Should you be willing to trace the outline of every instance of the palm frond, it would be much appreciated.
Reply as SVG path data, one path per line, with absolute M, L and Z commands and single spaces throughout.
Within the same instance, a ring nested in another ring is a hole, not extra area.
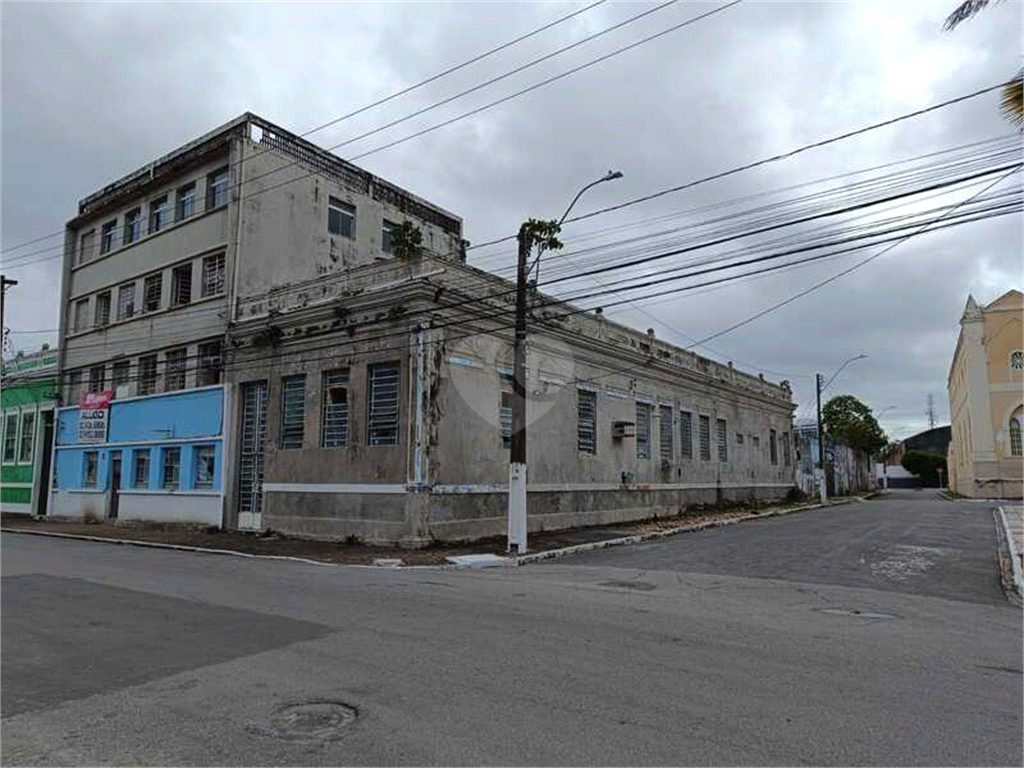
M 1015 78 L 1005 85 L 1002 94 L 1002 108 L 1005 116 L 1020 129 L 1024 128 L 1024 69 Z
M 972 17 L 987 6 L 991 0 L 964 0 L 947 18 L 943 26 L 944 30 L 948 31 L 952 30 L 962 22 Z

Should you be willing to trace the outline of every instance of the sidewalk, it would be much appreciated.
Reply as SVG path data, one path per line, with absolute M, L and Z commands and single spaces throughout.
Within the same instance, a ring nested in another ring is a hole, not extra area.
M 1004 528 L 1007 540 L 1011 547 L 1010 557 L 1013 561 L 1010 566 L 1011 576 L 1019 596 L 1024 597 L 1024 507 L 1018 506 L 1003 506 L 999 508 L 1000 526 Z
M 170 524 L 103 521 L 99 523 L 30 518 L 14 515 L 2 515 L 0 529 L 6 532 L 51 535 L 119 543 L 202 550 L 230 554 L 297 559 L 329 564 L 373 565 L 375 560 L 400 560 L 403 565 L 447 565 L 447 558 L 475 554 L 508 555 L 504 536 L 470 542 L 437 543 L 424 549 L 414 550 L 340 542 L 307 540 L 270 533 L 264 535 Z M 619 524 L 530 534 L 529 551 L 524 557 L 511 560 L 507 564 L 520 564 L 563 554 L 567 549 L 598 547 L 663 536 L 724 524 L 815 509 L 821 505 L 804 503 L 763 507 L 756 510 L 740 508 L 720 511 L 707 511 Z M 846 504 L 858 497 L 847 497 L 828 504 Z

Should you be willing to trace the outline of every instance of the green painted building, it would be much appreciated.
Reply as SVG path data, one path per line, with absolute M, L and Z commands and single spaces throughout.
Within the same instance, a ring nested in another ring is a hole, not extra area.
M 49 497 L 47 485 L 51 470 L 54 416 L 57 405 L 57 356 L 54 350 L 44 349 L 35 354 L 18 356 L 3 362 L 0 384 L 0 512 L 45 515 Z

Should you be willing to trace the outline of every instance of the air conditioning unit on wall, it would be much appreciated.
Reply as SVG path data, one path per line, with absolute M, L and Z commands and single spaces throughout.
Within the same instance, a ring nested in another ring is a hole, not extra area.
M 621 440 L 627 438 L 635 438 L 636 434 L 635 427 L 635 422 L 625 421 L 614 421 L 612 424 L 612 436 L 613 440 Z

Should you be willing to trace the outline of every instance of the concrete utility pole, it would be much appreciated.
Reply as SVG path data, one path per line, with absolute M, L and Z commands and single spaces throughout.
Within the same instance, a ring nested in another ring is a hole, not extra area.
M 827 501 L 827 492 L 825 480 L 825 474 L 823 430 L 822 424 L 821 409 L 822 375 L 816 373 L 817 426 L 817 431 L 819 454 L 818 468 L 819 490 L 820 502 L 824 505 Z
M 576 195 L 558 222 L 523 222 L 518 233 L 518 251 L 513 381 L 513 391 L 508 504 L 508 552 L 515 546 L 519 555 L 527 551 L 527 473 L 526 352 L 527 330 L 527 291 L 529 274 L 533 265 L 529 265 L 529 257 L 536 241 L 541 247 L 541 253 L 547 244 L 552 242 L 572 208 L 586 190 L 597 184 L 622 177 L 622 173 L 609 171 L 605 176 L 583 187 Z M 534 263 L 539 268 L 540 253 Z
M 5 303 L 5 296 L 7 287 L 17 285 L 19 281 L 6 278 L 6 276 L 0 275 L 0 345 L 6 340 L 4 323 L 5 317 L 4 311 Z

